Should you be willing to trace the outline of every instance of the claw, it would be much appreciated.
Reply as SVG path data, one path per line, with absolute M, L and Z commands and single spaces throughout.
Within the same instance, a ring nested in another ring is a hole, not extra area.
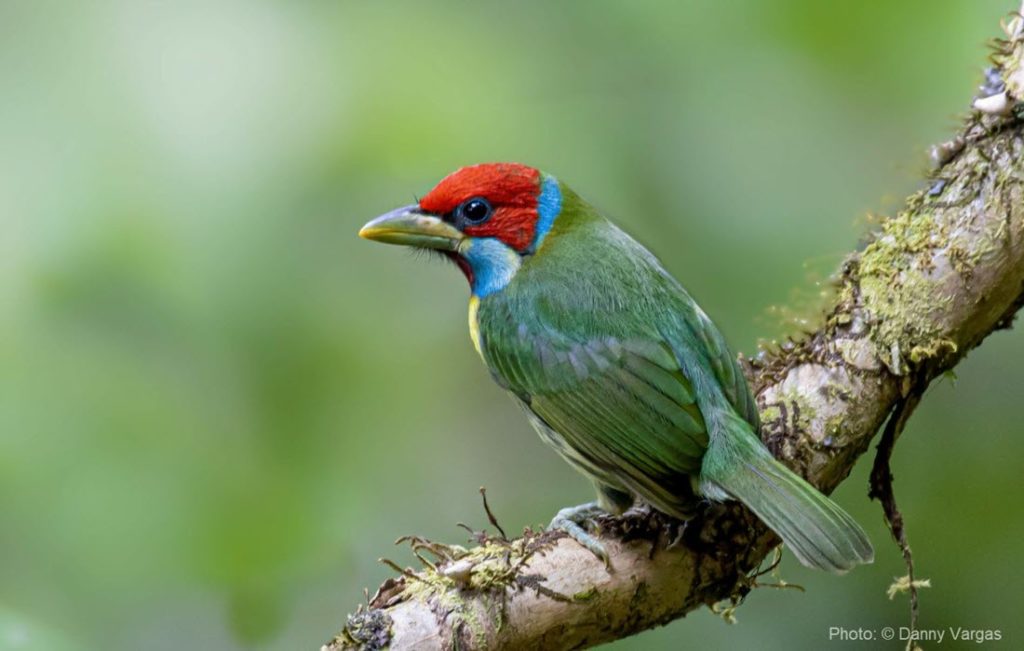
M 583 528 L 596 517 L 607 513 L 600 507 L 596 501 L 584 504 L 560 509 L 548 526 L 548 530 L 562 530 L 581 545 L 590 551 L 605 564 L 606 568 L 612 570 L 610 560 L 604 545 Z

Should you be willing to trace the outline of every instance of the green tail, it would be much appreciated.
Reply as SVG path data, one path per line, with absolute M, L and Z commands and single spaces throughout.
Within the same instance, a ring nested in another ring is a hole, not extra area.
M 735 499 L 741 501 L 781 538 L 804 566 L 842 574 L 859 564 L 873 562 L 874 554 L 869 538 L 854 519 L 833 502 L 775 459 L 754 434 L 748 423 L 731 414 L 724 418 L 726 426 L 711 438 L 710 445 L 702 463 L 700 489 L 702 494 L 711 499 Z

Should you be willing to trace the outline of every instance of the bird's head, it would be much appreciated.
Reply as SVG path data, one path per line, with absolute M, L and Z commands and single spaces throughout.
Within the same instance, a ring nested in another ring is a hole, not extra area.
M 482 297 L 501 289 L 512 279 L 525 259 L 538 249 L 561 211 L 562 191 L 556 179 L 534 168 L 514 163 L 489 163 L 462 168 L 446 177 L 417 203 L 394 210 L 367 223 L 358 233 L 366 239 L 439 251 L 456 262 L 468 278 L 474 295 Z

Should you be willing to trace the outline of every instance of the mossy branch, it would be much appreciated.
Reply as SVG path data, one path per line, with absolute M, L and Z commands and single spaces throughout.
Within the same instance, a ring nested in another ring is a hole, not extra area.
M 1015 15 L 1004 27 L 1008 37 L 995 43 L 989 80 L 956 138 L 933 149 L 935 165 L 925 189 L 909 197 L 903 210 L 885 221 L 862 250 L 849 255 L 841 268 L 837 298 L 821 328 L 801 342 L 752 361 L 749 368 L 765 424 L 762 437 L 776 455 L 828 493 L 844 479 L 896 405 L 951 368 L 993 331 L 1008 327 L 1024 301 L 1024 61 L 1023 21 Z M 514 540 L 479 535 L 479 546 L 469 549 L 412 539 L 414 551 L 435 557 L 419 571 L 406 570 L 384 584 L 368 604 L 349 617 L 342 632 L 323 649 L 565 649 L 592 646 L 663 624 L 702 606 L 738 600 L 757 583 L 756 570 L 779 540 L 739 504 L 711 505 L 688 523 L 671 522 L 656 514 L 638 512 L 601 522 L 600 538 L 610 555 L 612 571 L 585 549 L 558 534 L 529 532 Z

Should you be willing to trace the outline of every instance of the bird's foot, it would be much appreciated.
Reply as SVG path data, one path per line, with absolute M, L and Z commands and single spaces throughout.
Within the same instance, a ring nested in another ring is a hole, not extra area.
M 586 504 L 560 509 L 548 526 L 548 530 L 561 530 L 596 556 L 610 569 L 610 560 L 604 545 L 586 530 L 585 526 L 596 517 L 608 514 L 595 501 Z

